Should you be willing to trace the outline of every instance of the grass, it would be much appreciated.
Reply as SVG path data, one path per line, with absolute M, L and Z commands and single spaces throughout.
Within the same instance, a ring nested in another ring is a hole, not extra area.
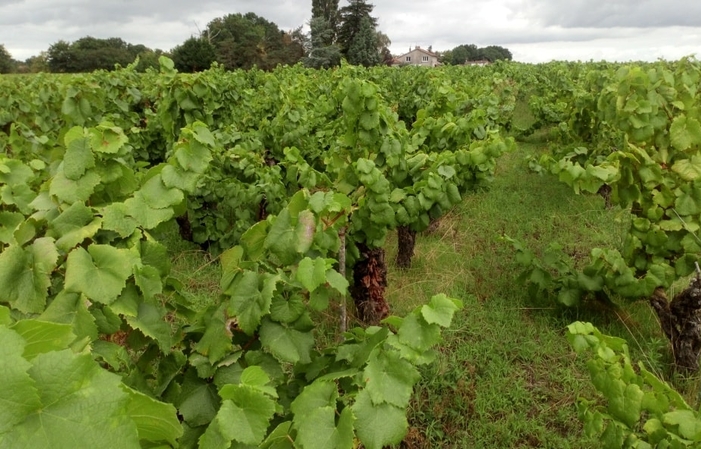
M 413 267 L 407 270 L 396 269 L 392 260 L 396 252 L 395 236 L 388 238 L 389 285 L 387 296 L 395 314 L 401 315 L 426 301 L 435 293 L 442 292 L 462 300 L 465 306 L 447 332 L 435 363 L 422 369 L 423 377 L 415 390 L 409 412 L 410 430 L 401 447 L 410 448 L 595 448 L 599 443 L 584 438 L 575 407 L 577 396 L 595 397 L 584 361 L 575 357 L 564 336 L 566 325 L 577 320 L 592 321 L 604 332 L 629 340 L 634 359 L 642 360 L 660 376 L 668 372 L 667 345 L 654 315 L 645 302 L 630 304 L 626 309 L 631 315 L 625 322 L 609 311 L 592 309 L 562 310 L 550 304 L 531 299 L 515 280 L 520 269 L 513 257 L 513 250 L 501 237 L 506 235 L 523 240 L 532 250 L 541 251 L 554 241 L 560 242 L 573 258 L 584 260 L 593 247 L 620 247 L 628 221 L 628 215 L 618 209 L 606 210 L 602 199 L 596 196 L 578 196 L 551 176 L 529 172 L 524 158 L 542 150 L 544 143 L 537 137 L 519 143 L 517 150 L 502 157 L 491 188 L 466 197 L 462 203 L 443 218 L 435 233 L 418 237 Z M 207 254 L 181 241 L 174 228 L 163 233 L 172 252 L 174 274 L 184 280 L 193 297 L 204 306 L 218 296 L 218 265 Z M 698 393 L 698 382 L 678 383 L 694 402 Z M 329 316 L 320 329 L 331 327 L 334 319 Z

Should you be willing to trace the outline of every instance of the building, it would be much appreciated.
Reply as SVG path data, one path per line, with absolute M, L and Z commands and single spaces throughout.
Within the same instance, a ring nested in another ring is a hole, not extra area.
M 429 50 L 425 50 L 418 46 L 406 53 L 398 56 L 394 59 L 393 65 L 413 65 L 430 67 L 434 67 L 440 65 L 438 61 L 438 55 Z

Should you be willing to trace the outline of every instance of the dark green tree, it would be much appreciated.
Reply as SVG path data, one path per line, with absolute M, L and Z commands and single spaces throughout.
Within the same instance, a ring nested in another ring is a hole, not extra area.
M 337 42 L 341 49 L 342 54 L 347 57 L 350 48 L 356 34 L 360 32 L 362 22 L 364 18 L 368 20 L 373 30 L 377 27 L 377 19 L 371 16 L 374 5 L 366 3 L 366 0 L 349 0 L 349 4 L 340 9 L 341 24 L 338 31 Z
M 229 70 L 240 69 L 246 69 L 256 66 L 262 69 L 271 69 L 280 64 L 296 64 L 305 53 L 302 44 L 293 39 L 290 34 L 280 30 L 277 25 L 253 13 L 246 14 L 232 14 L 212 20 L 203 34 L 215 48 L 216 60 Z
M 316 17 L 311 19 L 310 23 L 311 35 L 311 48 L 307 57 L 303 59 L 304 66 L 315 68 L 329 68 L 340 65 L 341 57 L 340 49 L 336 44 L 327 44 L 332 38 L 333 33 L 326 19 L 322 17 Z
M 356 65 L 361 65 L 368 67 L 379 65 L 381 61 L 377 46 L 377 34 L 371 20 L 367 17 L 362 17 L 359 30 L 354 36 L 347 52 L 347 58 L 349 63 Z
M 335 44 L 340 20 L 340 13 L 338 8 L 339 0 L 312 0 L 312 20 L 322 18 L 326 21 L 328 30 L 330 30 L 330 33 L 324 33 L 326 39 L 323 43 L 326 47 Z
M 473 44 L 465 44 L 454 48 L 452 51 L 452 65 L 460 65 L 465 64 L 466 61 L 473 61 L 479 59 L 479 50 L 477 46 Z
M 13 60 L 9 52 L 8 52 L 3 44 L 0 44 L 0 74 L 4 74 L 12 72 L 13 66 Z
M 175 67 L 178 71 L 190 73 L 197 72 L 209 69 L 211 65 L 216 59 L 215 48 L 206 38 L 191 37 L 182 44 L 175 47 L 172 51 L 172 57 Z
M 60 40 L 50 46 L 47 52 L 47 64 L 50 71 L 54 73 L 69 73 L 73 71 L 73 61 L 75 56 L 71 50 L 71 45 L 66 41 Z
M 499 46 L 487 46 L 479 49 L 479 59 L 483 60 L 487 60 L 493 62 L 499 60 L 512 60 L 513 56 L 509 50 L 503 47 Z

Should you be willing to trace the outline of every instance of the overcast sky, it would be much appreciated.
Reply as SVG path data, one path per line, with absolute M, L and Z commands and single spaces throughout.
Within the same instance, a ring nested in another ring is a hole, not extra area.
M 379 17 L 379 28 L 392 39 L 391 52 L 401 55 L 415 45 L 436 50 L 448 50 L 460 44 L 501 45 L 512 51 L 515 60 L 526 62 L 543 62 L 553 60 L 607 60 L 614 61 L 674 59 L 693 54 L 701 57 L 701 0 L 422 0 L 375 0 L 374 16 Z M 275 23 L 283 30 L 293 29 L 309 21 L 312 0 L 0 0 L 0 41 L 15 59 L 23 60 L 44 50 L 59 40 L 72 41 L 88 35 L 100 38 L 119 37 L 130 43 L 168 50 L 204 28 L 210 20 L 227 14 L 253 12 Z

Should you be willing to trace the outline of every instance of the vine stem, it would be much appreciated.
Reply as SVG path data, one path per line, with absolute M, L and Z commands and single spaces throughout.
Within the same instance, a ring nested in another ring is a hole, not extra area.
M 338 260 L 339 264 L 339 272 L 343 278 L 346 278 L 346 235 L 347 227 L 344 227 L 339 230 L 340 247 Z M 347 329 L 347 312 L 346 295 L 342 295 L 340 307 L 340 316 L 341 320 L 340 327 L 341 333 L 345 333 Z

